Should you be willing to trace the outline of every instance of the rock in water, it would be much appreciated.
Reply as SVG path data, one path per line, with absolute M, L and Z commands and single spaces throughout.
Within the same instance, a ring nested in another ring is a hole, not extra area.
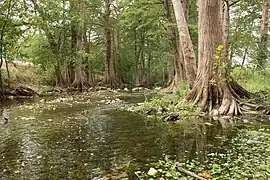
M 2 118 L 5 122 L 6 123 L 7 123 L 10 117 L 10 113 L 5 107 L 2 114 Z
M 147 174 L 150 176 L 155 176 L 156 175 L 158 171 L 155 169 L 151 167 L 148 172 Z

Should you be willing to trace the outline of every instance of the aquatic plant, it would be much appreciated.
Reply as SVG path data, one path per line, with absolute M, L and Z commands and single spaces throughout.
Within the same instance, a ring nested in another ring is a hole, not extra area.
M 179 171 L 176 166 L 184 167 L 186 169 L 197 174 L 203 178 L 228 180 L 231 179 L 268 179 L 270 176 L 270 149 L 269 145 L 270 141 L 270 130 L 267 126 L 264 128 L 256 129 L 255 130 L 253 126 L 251 129 L 240 130 L 237 136 L 230 141 L 228 146 L 219 152 L 208 152 L 206 158 L 206 162 L 201 162 L 196 158 L 190 161 L 185 162 L 181 163 L 176 162 L 176 160 L 168 158 L 168 156 L 161 160 L 153 167 L 151 172 L 155 169 L 156 171 L 155 173 L 137 172 L 135 173 L 143 179 L 155 179 L 159 178 L 168 179 L 191 179 L 193 178 L 184 173 Z

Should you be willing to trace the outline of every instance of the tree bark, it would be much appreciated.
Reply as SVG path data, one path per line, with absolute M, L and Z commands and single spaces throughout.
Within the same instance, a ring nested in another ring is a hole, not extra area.
M 228 66 L 229 64 L 227 62 L 229 58 L 229 28 L 230 18 L 229 14 L 230 10 L 229 2 L 228 1 L 224 1 L 223 4 L 223 8 L 220 8 L 222 12 L 222 33 L 222 45 L 223 43 L 222 56 L 223 62 L 225 62 Z M 227 67 L 228 71 L 230 68 L 231 67 Z
M 86 27 L 85 29 L 84 36 L 85 53 L 87 54 L 86 60 L 88 63 L 87 80 L 88 83 L 90 87 L 91 87 L 95 86 L 95 82 L 94 78 L 93 73 L 92 61 L 90 57 L 91 51 L 91 32 L 90 30 L 87 37 Z
M 268 26 L 269 16 L 270 0 L 263 0 L 262 17 L 261 23 L 261 27 L 260 31 L 261 39 L 259 46 L 257 61 L 258 65 L 258 68 L 263 69 L 269 54 L 268 49 L 267 43 L 268 39 Z
M 221 10 L 221 0 L 198 0 L 199 10 L 199 56 L 197 77 L 196 78 L 193 89 L 187 94 L 187 99 L 199 104 L 201 110 L 214 115 L 238 115 L 244 112 L 246 108 L 240 107 L 244 104 L 240 102 L 240 98 L 249 97 L 249 93 L 240 86 L 233 80 L 229 78 L 225 67 L 228 59 L 224 59 L 223 47 L 225 47 L 223 43 L 225 42 L 224 35 L 222 39 L 222 32 L 220 29 L 226 30 L 225 26 L 222 29 L 222 21 L 225 13 Z
M 141 31 L 140 34 L 140 45 L 138 48 L 136 44 L 136 49 L 138 52 L 136 54 L 136 63 L 135 80 L 135 86 L 140 86 L 144 85 L 145 75 L 144 63 L 145 59 L 144 55 L 145 41 L 144 31 Z
M 180 0 L 172 0 L 175 14 L 176 18 L 179 35 L 181 45 L 184 58 L 184 65 L 187 79 L 190 90 L 193 86 L 196 75 L 196 63 L 194 50 L 193 45 L 189 32 L 188 28 L 187 19 L 185 16 L 184 7 L 183 9 L 183 4 L 181 4 Z
M 7 55 L 7 51 L 5 47 L 5 64 L 8 78 L 8 88 L 10 88 L 10 79 L 11 81 L 10 76 L 9 67 L 7 57 L 8 59 Z
M 84 5 L 81 1 L 81 3 L 75 5 L 79 6 L 77 7 L 80 19 L 80 22 L 77 28 L 76 32 L 77 32 L 76 36 L 77 36 L 76 40 L 77 40 L 76 46 L 76 50 L 75 59 L 76 60 L 75 65 L 76 63 L 75 70 L 75 78 L 72 84 L 72 87 L 77 88 L 81 91 L 84 89 L 83 70 L 83 63 L 82 65 L 83 58 L 83 54 L 82 56 L 83 50 L 83 46 L 84 22 L 84 13 L 85 7 L 84 9 Z
M 5 29 L 8 23 L 8 21 L 12 8 L 11 3 L 12 5 L 12 0 L 10 0 L 8 1 L 8 5 L 7 14 L 5 16 L 4 23 L 3 21 L 3 26 L 1 27 L 0 40 L 0 82 L 1 94 L 1 98 L 4 98 L 5 94 L 4 93 L 4 87 L 2 73 L 1 69 L 3 64 L 4 58 L 3 60 L 4 52 L 5 51 L 7 50 L 5 49 L 4 48 L 5 44 L 4 43 Z
M 165 89 L 166 92 L 170 92 L 175 91 L 177 86 L 184 80 L 184 74 L 183 61 L 183 56 L 180 43 L 178 39 L 177 33 L 177 29 L 173 26 L 169 26 L 167 30 L 168 36 L 171 42 L 172 47 L 173 51 L 173 55 L 169 62 L 168 63 L 168 77 L 167 86 Z M 170 0 L 165 0 L 164 3 L 164 7 L 168 23 L 174 24 L 175 22 L 176 21 L 172 18 L 171 7 L 169 1 Z M 187 20 L 188 14 L 188 7 L 185 6 L 185 16 Z
M 105 60 L 105 67 L 104 78 L 103 83 L 107 85 L 112 88 L 116 88 L 120 86 L 121 84 L 121 80 L 118 75 L 118 70 L 115 68 L 118 68 L 117 63 L 118 63 L 114 55 L 114 35 L 115 35 L 111 26 L 111 2 L 112 4 L 111 0 L 106 0 L 104 1 L 105 9 L 104 19 L 105 23 L 105 50 L 106 48 L 105 55 L 106 53 Z

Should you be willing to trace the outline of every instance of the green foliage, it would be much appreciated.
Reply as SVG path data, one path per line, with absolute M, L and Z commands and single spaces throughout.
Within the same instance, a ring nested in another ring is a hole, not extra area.
M 164 160 L 159 160 L 158 164 L 157 162 L 155 168 L 157 171 L 158 172 L 154 175 L 149 175 L 143 172 L 140 172 L 140 171 L 136 173 L 140 178 L 147 179 L 153 179 L 162 178 L 170 180 L 177 179 L 178 179 L 184 176 L 179 172 L 176 169 L 176 165 L 175 161 L 169 159 L 165 156 Z
M 189 90 L 189 88 L 187 84 L 186 83 L 182 83 L 181 85 L 177 87 L 175 94 L 176 92 L 176 95 L 180 98 L 184 98 L 185 97 Z
M 263 91 L 269 93 L 270 91 L 270 86 L 269 88 L 270 80 L 270 74 L 269 70 L 263 70 L 259 71 L 254 69 L 250 69 L 238 67 L 234 67 L 231 76 L 235 79 L 245 88 L 249 91 L 254 93 Z
M 257 65 L 257 55 L 258 47 L 260 40 L 260 25 L 261 13 L 262 1 L 254 0 L 247 0 L 245 1 L 240 1 L 231 7 L 231 13 L 230 34 L 229 39 L 230 37 L 230 60 L 232 63 L 241 64 L 240 60 L 244 59 L 250 63 Z
M 156 113 L 152 115 L 165 115 L 172 112 L 174 113 L 178 113 L 180 115 L 181 119 L 188 118 L 192 116 L 198 116 L 200 112 L 200 109 L 196 106 L 190 102 L 184 99 L 184 97 L 187 93 L 188 89 L 187 85 L 182 85 L 184 86 L 179 87 L 176 93 L 175 94 L 165 95 L 161 97 L 157 96 L 141 104 L 137 107 L 134 109 L 137 111 L 141 111 L 143 112 L 151 109 Z
M 52 68 L 52 66 L 56 64 L 56 57 L 54 53 L 51 50 L 47 41 L 43 36 L 37 36 L 34 36 L 27 41 L 24 46 L 21 47 L 21 56 L 26 58 L 24 59 L 31 62 L 32 62 L 36 65 L 38 65 L 44 70 Z
M 269 147 L 270 139 L 270 128 L 263 128 L 257 129 L 253 127 L 250 129 L 240 130 L 237 136 L 231 140 L 224 151 L 217 152 L 213 153 L 209 152 L 206 157 L 206 161 L 202 163 L 195 159 L 188 161 L 184 163 L 179 163 L 174 160 L 168 159 L 165 155 L 165 159 L 158 162 L 154 167 L 158 172 L 153 176 L 149 175 L 146 173 L 136 172 L 140 177 L 144 179 L 156 179 L 160 178 L 171 179 L 193 179 L 190 177 L 186 177 L 188 176 L 180 172 L 176 169 L 176 165 L 180 165 L 185 168 L 197 174 L 205 172 L 213 177 L 210 179 L 220 179 L 224 180 L 228 179 L 267 179 L 270 175 L 270 151 Z

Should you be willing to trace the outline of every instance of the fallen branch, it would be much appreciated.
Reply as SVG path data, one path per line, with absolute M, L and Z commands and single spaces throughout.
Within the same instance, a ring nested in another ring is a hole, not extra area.
M 139 172 L 135 172 L 135 174 L 139 180 L 142 180 L 138 173 Z
M 184 169 L 184 168 L 179 166 L 178 164 L 176 167 L 176 168 L 178 171 L 186 174 L 200 180 L 208 180 L 204 178 L 188 170 Z

